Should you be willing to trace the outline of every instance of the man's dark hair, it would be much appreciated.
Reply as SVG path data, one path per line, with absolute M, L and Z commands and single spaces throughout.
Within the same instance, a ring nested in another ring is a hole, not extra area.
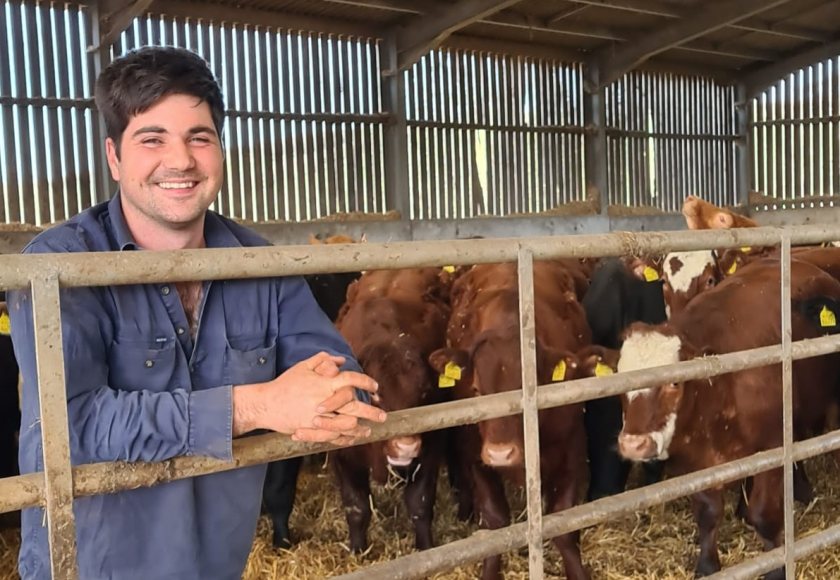
M 218 83 L 207 63 L 202 57 L 186 49 L 174 47 L 154 47 L 141 48 L 117 58 L 103 70 L 96 81 L 95 92 L 95 103 L 104 117 L 108 137 L 114 140 L 118 153 L 122 135 L 129 122 L 130 118 L 146 111 L 167 96 L 177 94 L 193 96 L 209 105 L 216 131 L 221 138 L 224 119 L 224 99 Z

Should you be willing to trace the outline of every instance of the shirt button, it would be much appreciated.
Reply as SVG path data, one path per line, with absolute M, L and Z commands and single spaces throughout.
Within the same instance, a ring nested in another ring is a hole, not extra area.
M 170 287 L 168 286 L 163 286 L 161 289 L 161 293 L 165 296 L 169 295 L 170 291 Z
M 190 365 L 189 368 L 190 372 L 195 372 L 195 365 Z
M 184 328 L 180 327 L 176 331 L 178 335 L 183 335 L 185 331 Z
M 154 366 L 154 361 L 148 359 L 144 362 L 144 366 L 147 368 L 150 368 Z
M 262 365 L 266 363 L 266 359 L 264 356 L 260 356 L 257 361 L 259 365 Z

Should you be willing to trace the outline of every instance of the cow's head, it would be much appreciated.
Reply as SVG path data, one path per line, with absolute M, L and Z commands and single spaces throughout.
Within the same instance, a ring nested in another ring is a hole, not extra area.
M 470 352 L 453 349 L 442 349 L 432 354 L 430 361 L 439 373 L 445 374 L 445 364 L 455 361 L 461 366 L 461 380 L 459 396 L 478 396 L 494 394 L 521 389 L 522 383 L 521 355 L 518 330 L 492 331 L 484 333 L 477 338 Z M 494 467 L 520 467 L 524 460 L 524 436 L 521 416 L 515 415 L 478 422 L 482 442 L 481 459 L 486 465 Z M 555 350 L 538 344 L 537 351 L 537 381 L 540 385 L 569 380 L 576 377 L 578 362 L 574 354 Z
M 419 345 L 415 339 L 408 335 L 402 335 L 389 342 L 375 343 L 359 352 L 357 358 L 364 371 L 378 382 L 380 389 L 373 398 L 373 404 L 389 412 L 412 408 L 440 401 L 433 378 L 433 374 L 422 354 Z M 421 439 L 419 435 L 403 435 L 387 441 L 384 447 L 386 457 L 389 463 L 396 466 L 407 466 L 419 455 L 421 447 Z
M 715 252 L 711 250 L 694 251 L 669 253 L 664 259 L 662 269 L 664 283 L 663 290 L 666 303 L 666 312 L 669 319 L 684 308 L 689 301 L 699 294 L 717 285 L 721 280 L 723 276 L 718 265 Z
M 674 435 L 684 393 L 684 383 L 667 383 L 662 385 L 630 391 L 621 396 L 624 415 L 624 424 L 618 438 L 618 448 L 623 457 L 635 461 L 663 460 L 668 458 L 670 445 Z M 672 364 L 693 358 L 696 353 L 667 324 L 653 326 L 638 323 L 630 326 L 621 349 L 617 368 L 620 373 Z

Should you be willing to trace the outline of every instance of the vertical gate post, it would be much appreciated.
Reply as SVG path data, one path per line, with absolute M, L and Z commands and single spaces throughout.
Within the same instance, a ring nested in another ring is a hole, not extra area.
M 608 216 L 609 200 L 607 161 L 606 113 L 606 89 L 600 85 L 600 66 L 591 58 L 585 65 L 584 72 L 584 91 L 583 96 L 585 132 L 584 136 L 586 196 L 596 193 L 600 204 L 600 215 Z
M 753 179 L 752 138 L 751 132 L 752 112 L 745 84 L 739 83 L 736 88 L 735 109 L 736 131 L 735 166 L 736 204 L 744 208 L 745 215 L 750 215 L 749 193 Z
M 395 34 L 389 34 L 383 42 L 381 76 L 383 87 L 383 101 L 385 109 L 391 115 L 390 120 L 385 126 L 385 137 L 384 160 L 386 209 L 399 211 L 401 220 L 410 220 L 410 208 L 408 174 L 407 128 L 404 73 L 398 70 L 398 52 Z
M 55 273 L 48 273 L 32 280 L 32 301 L 43 452 L 48 535 L 50 548 L 52 577 L 56 579 L 71 580 L 78 578 L 78 570 L 76 560 L 76 536 L 73 509 L 73 484 L 69 445 L 69 435 L 58 277 Z
M 521 354 L 523 427 L 524 435 L 528 524 L 527 534 L 528 538 L 529 576 L 530 580 L 542 580 L 544 576 L 543 565 L 543 531 L 539 436 L 539 423 L 537 401 L 537 382 L 534 292 L 533 269 L 533 253 L 520 245 L 518 255 L 518 274 Z
M 781 315 L 783 408 L 783 442 L 784 452 L 783 475 L 785 571 L 787 580 L 794 580 L 796 567 L 794 545 L 794 531 L 793 466 L 793 413 L 792 368 L 791 281 L 791 241 L 789 232 L 783 231 L 781 237 Z

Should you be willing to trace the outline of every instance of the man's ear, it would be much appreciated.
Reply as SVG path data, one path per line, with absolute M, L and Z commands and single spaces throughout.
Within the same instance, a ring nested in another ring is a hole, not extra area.
M 119 159 L 119 153 L 118 146 L 112 138 L 108 137 L 105 142 L 106 156 L 107 161 L 113 181 L 120 182 L 120 172 L 119 168 L 120 164 Z

